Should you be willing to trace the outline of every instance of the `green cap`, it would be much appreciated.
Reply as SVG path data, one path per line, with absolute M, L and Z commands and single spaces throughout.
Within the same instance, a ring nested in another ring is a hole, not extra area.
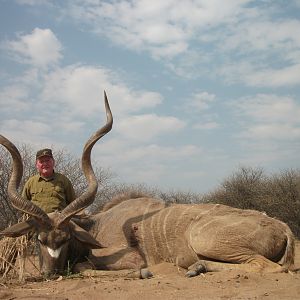
M 48 156 L 53 158 L 52 151 L 51 149 L 45 148 L 47 149 L 42 149 L 38 151 L 37 151 L 36 155 L 36 159 L 37 159 L 43 156 Z

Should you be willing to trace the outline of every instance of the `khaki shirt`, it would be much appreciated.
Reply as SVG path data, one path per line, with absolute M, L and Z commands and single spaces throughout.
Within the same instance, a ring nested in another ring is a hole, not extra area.
M 42 177 L 38 174 L 33 176 L 28 179 L 23 188 L 22 197 L 32 201 L 35 204 L 41 208 L 47 213 L 49 213 L 57 210 L 60 211 L 64 208 L 75 199 L 75 193 L 72 185 L 69 179 L 65 176 L 59 173 L 54 173 L 54 176 L 48 179 Z

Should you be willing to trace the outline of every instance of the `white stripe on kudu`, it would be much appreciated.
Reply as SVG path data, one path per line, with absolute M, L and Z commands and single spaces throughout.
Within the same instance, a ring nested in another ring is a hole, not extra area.
M 54 258 L 58 258 L 61 252 L 62 247 L 61 247 L 57 249 L 52 249 L 48 247 L 47 248 L 48 252 L 50 256 Z

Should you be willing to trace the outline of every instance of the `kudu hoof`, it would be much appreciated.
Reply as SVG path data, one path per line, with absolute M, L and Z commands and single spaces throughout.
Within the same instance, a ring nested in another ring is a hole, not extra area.
M 142 269 L 140 271 L 140 278 L 143 279 L 147 279 L 153 277 L 153 274 L 146 268 Z
M 185 273 L 186 277 L 193 277 L 197 276 L 202 273 L 205 273 L 206 271 L 206 270 L 205 266 L 204 266 L 200 264 L 198 264 L 198 265 L 191 269 L 187 272 Z

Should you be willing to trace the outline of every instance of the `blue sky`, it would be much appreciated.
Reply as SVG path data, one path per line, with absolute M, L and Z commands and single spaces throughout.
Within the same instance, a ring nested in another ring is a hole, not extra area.
M 0 0 L 0 132 L 17 144 L 26 143 L 33 145 L 36 149 L 50 146 L 54 150 L 64 148 L 79 157 L 86 139 L 105 121 L 103 106 L 103 89 L 107 91 L 114 117 L 114 129 L 94 147 L 93 160 L 117 174 L 119 180 L 129 183 L 143 183 L 166 190 L 172 189 L 199 192 L 211 191 L 240 166 L 260 167 L 269 172 L 278 172 L 286 168 L 300 168 L 300 1 L 194 0 L 179 1 L 173 0 L 100 1 L 92 0 L 53 1 L 43 0 Z

